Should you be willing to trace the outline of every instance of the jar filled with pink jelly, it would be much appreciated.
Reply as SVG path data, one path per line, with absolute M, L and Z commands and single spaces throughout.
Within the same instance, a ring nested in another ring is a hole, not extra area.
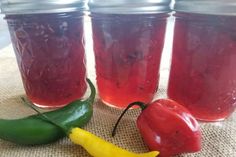
M 25 90 L 27 96 L 37 107 L 50 108 L 61 107 L 76 99 L 82 98 L 87 88 L 85 78 L 86 80 L 85 57 L 83 35 L 83 12 L 85 7 L 83 0 L 66 1 L 58 0 L 3 0 L 1 6 L 1 11 L 5 14 L 5 18 L 7 21 L 12 42 Z
M 91 15 L 95 59 L 98 90 L 102 102 L 110 106 L 118 108 L 124 108 L 130 103 L 136 101 L 151 102 L 158 87 L 159 77 L 159 68 L 165 33 L 168 14 L 170 10 L 169 6 L 170 0 L 155 0 L 151 1 L 145 0 L 123 0 L 125 1 L 115 0 L 106 1 L 100 0 L 90 0 L 89 5 Z
M 174 34 L 173 52 L 168 89 L 168 96 L 187 107 L 198 120 L 207 121 L 219 121 L 223 120 L 229 116 L 235 111 L 236 105 L 236 2 L 231 0 L 211 0 L 207 1 L 203 0 L 177 0 L 174 9 L 176 11 L 175 16 L 176 18 Z

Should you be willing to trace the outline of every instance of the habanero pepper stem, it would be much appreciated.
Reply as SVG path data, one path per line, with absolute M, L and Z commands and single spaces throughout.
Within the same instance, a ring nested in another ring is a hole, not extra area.
M 117 121 L 113 129 L 112 133 L 112 137 L 114 137 L 115 136 L 118 125 L 124 114 L 132 107 L 136 105 L 140 107 L 142 111 L 147 107 L 145 104 L 146 103 L 140 102 L 136 101 L 138 102 L 134 102 L 128 105 L 126 109 L 125 107 L 125 109 L 120 116 Z

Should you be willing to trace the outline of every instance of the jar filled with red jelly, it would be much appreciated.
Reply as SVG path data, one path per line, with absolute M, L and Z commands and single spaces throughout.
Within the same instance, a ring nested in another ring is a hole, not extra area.
M 235 111 L 236 105 L 236 24 L 236 2 L 231 0 L 219 1 L 221 0 L 211 0 L 207 1 L 203 0 L 177 0 L 174 8 L 176 12 L 175 15 L 176 20 L 174 34 L 173 52 L 168 89 L 168 96 L 187 107 L 198 120 L 207 121 L 219 121 L 223 120 L 229 116 Z
M 92 29 L 94 46 L 95 62 L 98 90 L 101 100 L 106 104 L 118 108 L 124 108 L 130 103 L 136 101 L 141 101 L 146 103 L 151 102 L 158 87 L 160 59 L 162 52 L 166 27 L 167 18 L 168 16 L 170 0 L 155 0 L 151 1 L 145 0 L 123 0 L 125 1 L 115 0 L 106 1 L 98 0 L 91 0 L 89 3 L 90 13 L 92 24 Z
M 1 11 L 5 14 L 5 18 L 7 21 L 12 42 L 25 90 L 27 96 L 36 106 L 40 107 L 49 108 L 62 107 L 74 100 L 81 98 L 87 89 L 86 80 L 85 55 L 83 37 L 83 18 L 85 5 L 83 0 L 66 1 L 58 0 L 3 0 L 1 6 Z

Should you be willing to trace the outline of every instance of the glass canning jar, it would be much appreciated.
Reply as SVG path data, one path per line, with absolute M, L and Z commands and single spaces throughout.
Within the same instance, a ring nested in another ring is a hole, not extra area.
M 164 40 L 167 18 L 170 11 L 170 0 L 155 0 L 151 1 L 145 0 L 123 0 L 125 1 L 115 0 L 104 1 L 100 0 L 90 0 L 89 5 L 92 27 L 95 58 L 97 82 L 99 94 L 102 101 L 107 105 L 119 108 L 123 108 L 133 101 L 142 101 L 146 103 L 151 102 L 156 91 L 157 91 L 159 79 L 159 69 Z
M 83 18 L 85 5 L 83 0 L 66 1 L 60 0 L 1 0 L 1 11 L 4 14 L 8 24 L 12 42 L 25 90 L 27 96 L 36 106 L 48 108 L 61 107 L 76 99 L 81 98 L 84 94 L 87 88 L 85 78 L 86 78 L 85 57 L 83 37 Z
M 235 111 L 236 105 L 236 34 L 236 2 L 231 0 L 219 1 L 221 0 L 211 0 L 207 1 L 203 0 L 177 0 L 174 9 L 176 11 L 175 18 L 176 16 L 174 35 L 173 51 L 168 90 L 168 96 L 187 107 L 198 120 L 209 121 L 218 121 L 223 120 Z

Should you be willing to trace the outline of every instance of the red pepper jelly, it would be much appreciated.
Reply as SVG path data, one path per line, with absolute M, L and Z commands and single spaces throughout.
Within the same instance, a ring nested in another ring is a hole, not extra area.
M 187 107 L 198 120 L 209 121 L 218 121 L 223 120 L 235 111 L 236 105 L 236 23 L 236 7 L 234 6 L 235 13 L 231 13 L 233 6 L 228 5 L 225 1 L 221 3 L 224 10 L 218 10 L 220 7 L 215 4 L 207 5 L 204 7 L 198 7 L 206 2 L 200 1 L 191 9 L 191 5 L 195 4 L 194 0 L 194 4 L 176 3 L 176 9 L 177 13 L 175 14 L 176 20 L 174 34 L 173 52 L 168 89 L 168 96 Z M 213 6 L 208 11 L 206 6 Z M 219 15 L 219 13 L 224 13 L 224 15 Z
M 164 42 L 164 38 L 166 25 L 167 13 L 169 9 L 167 2 L 161 4 L 157 2 L 152 5 L 145 1 L 143 4 L 147 4 L 150 8 L 145 8 L 141 6 L 141 2 L 132 2 L 128 0 L 123 2 L 113 0 L 108 3 L 103 4 L 99 3 L 96 7 L 96 1 L 90 2 L 90 9 L 91 13 L 94 48 L 96 67 L 97 82 L 99 94 L 102 101 L 107 105 L 119 108 L 125 108 L 130 103 L 136 101 L 141 101 L 146 103 L 151 102 L 158 87 L 159 77 L 159 69 L 161 54 Z
M 61 107 L 76 99 L 81 98 L 84 94 L 87 88 L 85 79 L 86 75 L 85 62 L 85 55 L 83 41 L 83 12 L 70 8 L 71 12 L 50 12 L 53 10 L 38 10 L 44 12 L 42 13 L 37 12 L 37 6 L 36 6 L 36 13 L 30 13 L 28 9 L 18 11 L 4 10 L 6 6 L 2 6 L 7 20 L 12 41 L 21 75 L 26 94 L 31 101 L 37 106 L 47 108 Z M 45 9 L 49 9 L 51 5 L 47 5 Z M 46 2 L 42 2 L 44 6 Z M 27 15 L 23 13 L 27 11 Z M 52 1 L 49 0 L 48 3 Z

